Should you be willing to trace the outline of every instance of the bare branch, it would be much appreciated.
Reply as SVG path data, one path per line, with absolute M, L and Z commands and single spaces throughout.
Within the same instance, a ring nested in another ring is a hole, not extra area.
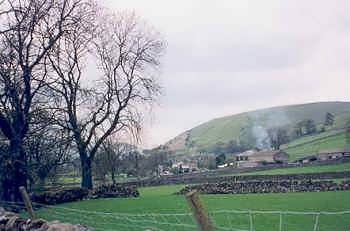
M 137 138 L 142 124 L 141 115 L 142 109 L 151 103 L 159 94 L 160 88 L 153 76 L 153 71 L 159 64 L 159 59 L 164 48 L 164 42 L 160 39 L 158 34 L 152 32 L 133 14 L 122 13 L 118 14 L 111 14 L 103 9 L 97 9 L 94 13 L 99 16 L 95 18 L 95 26 L 88 22 L 86 27 L 76 27 L 73 34 L 67 34 L 60 39 L 59 46 L 55 47 L 55 52 L 51 53 L 49 59 L 53 68 L 59 77 L 59 81 L 53 88 L 57 94 L 61 96 L 66 112 L 66 122 L 73 134 L 83 164 L 90 165 L 100 147 L 111 135 L 125 132 Z M 85 61 L 92 56 L 96 61 L 96 69 L 100 71 L 100 76 L 95 76 L 95 81 L 86 85 L 83 81 Z M 85 185 L 83 180 L 83 186 L 92 187 L 89 185 Z

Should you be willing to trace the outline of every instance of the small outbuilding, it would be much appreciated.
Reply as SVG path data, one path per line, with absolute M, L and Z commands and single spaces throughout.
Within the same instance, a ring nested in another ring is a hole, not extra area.
M 260 151 L 250 150 L 245 152 L 241 153 L 236 156 L 237 167 L 255 167 L 270 164 L 281 164 L 288 163 L 289 155 L 285 152 L 281 150 L 266 150 Z
M 336 159 L 349 158 L 350 156 L 350 149 L 334 149 L 332 150 L 325 150 L 319 151 L 318 155 L 317 156 L 319 161 L 333 160 Z
M 318 161 L 318 159 L 317 155 L 311 155 L 309 156 L 303 157 L 296 160 L 295 163 L 304 164 L 311 163 L 317 161 Z
M 350 149 L 333 149 L 331 150 L 322 150 L 317 153 L 317 154 L 304 157 L 296 160 L 295 163 L 303 164 L 315 162 L 319 162 L 333 160 L 337 160 L 346 158 L 350 158 Z

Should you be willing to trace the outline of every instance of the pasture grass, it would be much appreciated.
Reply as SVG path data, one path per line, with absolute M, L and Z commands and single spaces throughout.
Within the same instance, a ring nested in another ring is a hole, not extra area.
M 281 147 L 284 151 L 288 153 L 290 157 L 290 161 L 292 161 L 304 157 L 316 154 L 320 151 L 324 150 L 335 149 L 349 148 L 350 144 L 347 141 L 345 132 L 337 133 L 325 132 L 327 133 L 316 134 L 318 135 L 304 137 L 296 140 L 286 145 Z
M 66 222 L 86 224 L 98 230 L 145 230 L 149 228 L 153 230 L 195 230 L 193 221 L 190 215 L 180 215 L 190 213 L 183 195 L 173 195 L 185 185 L 164 186 L 140 188 L 141 197 L 137 198 L 119 199 L 108 199 L 88 200 L 60 205 L 38 211 L 39 216 L 51 220 L 59 219 Z M 262 194 L 227 195 L 202 195 L 201 197 L 210 214 L 218 230 L 250 229 L 249 214 L 233 214 L 232 210 L 297 211 L 339 211 L 350 210 L 350 191 L 337 191 L 329 192 Z M 315 215 L 283 215 L 283 230 L 300 231 L 313 230 Z M 318 231 L 335 230 L 344 231 L 350 229 L 350 214 L 346 215 L 321 215 Z M 253 220 L 253 230 L 261 230 L 266 231 L 279 229 L 279 214 L 261 214 L 252 216 Z M 175 216 L 155 216 L 151 214 L 180 214 Z M 132 217 L 133 214 L 147 214 L 142 217 Z M 189 226 L 176 226 L 180 224 L 186 224 Z M 89 214 L 83 211 L 90 211 Z M 128 216 L 123 215 L 126 212 Z

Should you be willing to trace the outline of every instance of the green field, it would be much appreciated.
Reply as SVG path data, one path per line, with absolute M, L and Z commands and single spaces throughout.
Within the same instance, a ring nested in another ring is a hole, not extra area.
M 51 220 L 59 220 L 67 222 L 86 224 L 98 230 L 144 230 L 148 229 L 153 230 L 195 230 L 195 226 L 191 216 L 184 197 L 173 194 L 184 186 L 179 185 L 175 186 L 167 186 L 140 188 L 141 198 L 125 199 L 103 199 L 78 202 L 42 209 L 38 212 L 38 216 Z M 303 193 L 273 194 L 224 195 L 203 195 L 202 198 L 218 230 L 250 230 L 250 217 L 248 213 L 238 214 L 234 212 L 251 210 L 268 211 L 334 211 L 341 211 L 350 210 L 350 191 L 341 191 L 337 192 Z M 282 229 L 288 231 L 302 231 L 313 230 L 315 215 L 293 214 L 295 215 L 282 215 Z M 350 214 L 344 215 L 320 215 L 318 231 L 345 231 L 350 229 Z M 268 231 L 273 230 L 279 230 L 280 220 L 280 214 L 252 214 L 252 230 Z

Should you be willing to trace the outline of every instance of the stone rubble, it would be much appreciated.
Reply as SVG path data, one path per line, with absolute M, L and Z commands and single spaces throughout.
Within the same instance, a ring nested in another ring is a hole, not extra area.
M 75 225 L 64 223 L 58 222 L 60 221 L 55 221 L 49 222 L 42 219 L 37 219 L 33 220 L 21 218 L 17 214 L 10 212 L 4 211 L 6 210 L 0 207 L 0 231 L 91 231 L 91 229 L 81 225 Z

